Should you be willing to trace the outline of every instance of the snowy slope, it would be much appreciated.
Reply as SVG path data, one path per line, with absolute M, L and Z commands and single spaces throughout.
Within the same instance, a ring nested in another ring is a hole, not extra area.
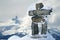
M 21 38 L 17 36 L 15 36 L 15 35 L 9 38 L 8 40 L 55 40 L 49 33 L 45 34 L 47 35 L 47 38 L 31 38 L 31 34 L 25 36 Z M 41 36 L 40 34 L 39 36 Z

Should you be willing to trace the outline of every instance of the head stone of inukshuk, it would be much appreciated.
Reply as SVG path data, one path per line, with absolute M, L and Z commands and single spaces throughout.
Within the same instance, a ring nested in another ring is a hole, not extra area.
M 31 20 L 32 18 L 32 26 L 31 24 L 32 31 L 32 35 L 39 34 L 38 23 L 38 22 L 42 22 L 41 21 L 45 23 L 42 23 L 41 35 L 42 34 L 46 34 L 47 32 L 47 23 L 44 18 L 45 14 L 47 16 L 48 14 L 49 16 L 52 11 L 52 9 L 49 10 L 45 9 L 41 9 L 44 7 L 43 3 L 36 3 L 36 10 L 30 10 L 29 12 L 29 16 L 32 16 Z

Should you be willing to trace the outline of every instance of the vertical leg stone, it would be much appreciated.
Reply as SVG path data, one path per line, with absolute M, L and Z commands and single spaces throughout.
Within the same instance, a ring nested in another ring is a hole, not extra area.
M 44 22 L 44 24 L 42 24 L 42 27 L 41 34 L 46 34 L 47 32 L 47 26 Z
M 35 24 L 33 21 L 31 26 L 32 30 L 32 35 L 38 34 L 39 32 L 38 28 L 38 24 Z

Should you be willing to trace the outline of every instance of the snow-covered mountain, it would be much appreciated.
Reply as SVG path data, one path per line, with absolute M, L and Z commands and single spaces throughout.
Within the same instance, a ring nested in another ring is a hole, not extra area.
M 18 29 L 21 27 L 19 26 L 21 22 L 16 15 L 16 18 L 11 19 L 6 22 L 0 23 L 0 31 L 2 34 L 3 35 L 9 35 L 13 34 L 17 32 L 17 28 Z M 14 20 L 13 21 L 13 19 L 14 19 Z

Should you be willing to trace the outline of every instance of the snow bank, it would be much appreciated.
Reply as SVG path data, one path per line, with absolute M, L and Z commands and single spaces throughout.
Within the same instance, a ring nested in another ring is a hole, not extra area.
M 17 36 L 13 36 L 8 39 L 9 40 L 55 40 L 52 36 L 52 34 L 51 36 L 48 32 L 46 35 L 47 35 L 47 38 L 34 38 L 36 39 L 32 38 L 31 39 L 31 34 L 29 35 L 23 36 L 25 37 L 20 38 Z M 39 36 L 41 36 L 40 34 Z

